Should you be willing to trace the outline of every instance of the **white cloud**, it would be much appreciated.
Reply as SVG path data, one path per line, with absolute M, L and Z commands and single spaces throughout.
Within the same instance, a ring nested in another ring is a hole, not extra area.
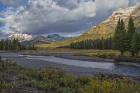
M 139 3 L 140 3 L 140 0 L 130 0 L 130 4 L 133 5 Z
M 106 12 L 110 10 L 114 10 L 119 8 L 122 7 L 120 8 L 124 7 L 127 7 L 129 4 L 129 0 L 95 0 L 97 11 L 102 12 Z
M 95 3 L 91 0 L 87 2 L 84 2 L 82 1 L 78 3 L 76 8 L 72 9 L 67 9 L 69 8 L 63 7 L 62 6 L 55 4 L 57 3 L 52 0 L 43 0 L 45 1 L 41 0 L 30 0 L 30 5 L 33 7 L 28 11 L 33 12 L 37 13 L 36 14 L 41 12 L 42 16 L 40 17 L 44 17 L 42 18 L 46 17 L 49 22 L 54 22 L 64 20 L 76 20 L 80 19 L 84 17 L 87 17 L 94 16 L 96 12 L 95 7 Z M 70 1 L 72 0 L 68 0 Z M 40 14 L 38 15 L 40 16 Z

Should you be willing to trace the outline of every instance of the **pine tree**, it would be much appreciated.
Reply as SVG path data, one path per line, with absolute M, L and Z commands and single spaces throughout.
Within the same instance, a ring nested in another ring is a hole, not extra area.
M 134 52 L 132 50 L 131 52 L 131 47 L 132 39 L 136 29 L 134 23 L 133 19 L 134 18 L 130 17 L 128 25 L 128 29 L 127 33 L 128 37 L 128 49 L 131 53 L 132 56 L 134 56 Z
M 126 47 L 127 43 L 127 39 L 125 27 L 124 21 L 119 19 L 118 22 L 117 27 L 116 25 L 115 33 L 113 39 L 113 47 L 117 50 L 121 51 L 121 55 L 125 54 L 123 53 L 128 49 Z
M 134 55 L 132 56 L 138 55 L 138 54 L 140 50 L 140 34 L 136 32 L 135 32 L 132 38 L 131 45 L 131 51 Z
M 119 19 L 116 27 L 113 39 L 113 48 L 117 50 L 119 49 L 119 43 L 118 38 L 120 38 L 120 32 L 121 34 L 120 28 L 121 24 L 121 20 Z
M 127 40 L 126 33 L 124 21 L 122 20 L 121 19 L 120 30 L 120 35 L 118 39 L 119 45 L 119 50 L 121 51 L 121 55 L 125 54 L 124 53 L 127 49 L 126 50 Z
M 131 42 L 133 35 L 134 34 L 136 29 L 134 23 L 133 19 L 134 18 L 130 17 L 128 25 L 128 34 L 130 41 Z

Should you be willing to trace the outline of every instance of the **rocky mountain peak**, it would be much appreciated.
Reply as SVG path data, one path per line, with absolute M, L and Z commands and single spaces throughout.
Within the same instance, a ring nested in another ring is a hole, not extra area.
M 131 15 L 131 17 L 135 17 L 138 16 L 134 14 L 134 11 L 138 9 L 140 6 L 138 3 L 137 5 L 125 8 L 121 8 L 113 12 L 111 16 L 106 20 L 101 23 L 107 23 L 111 21 L 111 22 L 114 21 L 112 22 L 116 24 L 119 19 L 120 18 L 124 20 L 125 21 L 127 21 Z

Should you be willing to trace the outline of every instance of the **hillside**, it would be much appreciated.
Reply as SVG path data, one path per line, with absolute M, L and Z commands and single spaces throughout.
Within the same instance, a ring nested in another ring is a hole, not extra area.
M 37 45 L 40 47 L 46 48 L 47 47 L 54 48 L 68 45 L 72 42 L 83 41 L 81 40 L 92 39 L 103 38 L 107 38 L 112 37 L 115 29 L 115 27 L 119 18 L 123 19 L 126 24 L 126 27 L 128 22 L 128 21 L 131 15 L 131 18 L 132 16 L 135 22 L 135 24 L 137 28 L 138 31 L 140 28 L 140 6 L 138 3 L 137 5 L 130 7 L 125 8 L 123 9 L 119 9 L 113 12 L 111 16 L 106 20 L 102 22 L 98 25 L 97 26 L 93 26 L 93 27 L 88 30 L 90 31 L 88 31 L 82 35 L 78 37 L 63 41 L 59 42 L 55 42 L 48 45 L 49 44 L 45 45 L 47 44 Z
M 140 27 L 140 5 L 136 5 L 136 6 L 129 7 L 124 9 L 118 9 L 118 10 L 113 12 L 111 16 L 106 20 L 102 22 L 97 26 L 92 27 L 89 31 L 83 34 L 80 39 L 84 37 L 84 39 L 90 39 L 103 38 L 101 37 L 106 38 L 111 37 L 113 35 L 115 28 L 116 25 L 118 20 L 119 20 L 119 18 L 123 19 L 126 24 L 126 27 L 130 16 L 134 18 L 135 24 L 137 28 Z

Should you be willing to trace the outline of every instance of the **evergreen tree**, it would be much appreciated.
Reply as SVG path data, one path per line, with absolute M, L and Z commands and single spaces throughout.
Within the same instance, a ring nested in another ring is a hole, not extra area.
M 121 24 L 121 20 L 119 18 L 117 25 L 115 29 L 115 31 L 113 39 L 113 48 L 117 50 L 119 50 L 119 40 L 118 40 L 120 37 L 121 32 L 120 28 Z
M 140 34 L 136 32 L 135 32 L 132 38 L 131 43 L 131 51 L 134 55 L 132 56 L 138 55 L 138 54 L 140 50 Z
M 120 51 L 122 56 L 127 49 L 127 46 L 128 42 L 126 33 L 124 21 L 119 19 L 118 22 L 117 27 L 116 25 L 115 33 L 113 39 L 113 45 L 115 49 Z
M 125 25 L 123 20 L 121 20 L 120 29 L 120 35 L 118 39 L 119 45 L 119 50 L 121 51 L 121 55 L 123 55 L 123 54 L 127 49 L 126 50 L 127 39 L 126 34 Z
M 130 17 L 128 25 L 128 34 L 130 41 L 131 42 L 133 35 L 134 34 L 136 29 L 134 23 L 133 19 L 131 18 L 133 17 Z
M 1 40 L 0 43 L 0 50 L 18 50 L 29 49 L 34 50 L 37 48 L 33 45 L 30 45 L 30 47 L 28 46 L 21 45 L 19 41 L 16 39 L 11 40 L 5 39 L 7 40 Z
M 111 38 L 107 39 L 102 39 L 104 38 L 100 39 L 94 40 L 89 40 L 89 39 L 78 42 L 75 42 L 71 43 L 69 47 L 71 48 L 78 49 L 112 49 L 112 39 Z
M 127 33 L 128 37 L 128 49 L 131 53 L 133 57 L 134 56 L 134 52 L 132 50 L 131 52 L 131 47 L 132 39 L 136 29 L 134 23 L 133 19 L 134 18 L 130 17 L 128 25 L 128 29 Z

